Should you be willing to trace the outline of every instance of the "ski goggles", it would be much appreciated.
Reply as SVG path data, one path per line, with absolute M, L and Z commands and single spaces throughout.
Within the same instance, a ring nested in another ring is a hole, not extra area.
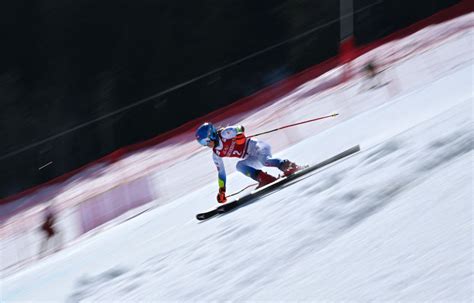
M 198 139 L 199 144 L 201 144 L 203 146 L 208 146 L 211 141 L 211 139 L 207 137 L 200 139 Z

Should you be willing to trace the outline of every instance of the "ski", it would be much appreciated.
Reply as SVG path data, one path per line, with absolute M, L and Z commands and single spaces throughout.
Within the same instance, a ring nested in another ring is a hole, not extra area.
M 234 200 L 218 206 L 208 211 L 196 215 L 196 218 L 201 221 L 206 220 L 220 214 L 226 213 L 251 202 L 256 200 L 264 195 L 272 192 L 283 185 L 299 178 L 307 174 L 337 161 L 355 153 L 359 151 L 361 146 L 357 145 L 340 153 L 332 157 L 314 165 L 307 166 L 288 176 L 284 176 L 279 178 L 275 181 L 260 188 L 254 190 L 250 193 L 244 196 L 236 198 Z

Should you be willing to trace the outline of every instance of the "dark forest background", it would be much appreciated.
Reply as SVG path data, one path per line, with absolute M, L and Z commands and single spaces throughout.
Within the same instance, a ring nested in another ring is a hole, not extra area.
M 203 0 L 199 1 L 159 0 L 6 0 L 0 2 L 0 157 L 0 198 L 16 193 L 80 167 L 121 147 L 148 139 L 237 100 L 337 54 L 339 43 L 339 0 Z M 358 44 L 371 42 L 460 1 L 452 0 L 354 0 L 355 11 L 374 3 L 369 9 L 358 12 L 354 18 L 355 39 Z M 23 151 L 18 151 L 33 144 L 116 110 L 317 27 L 321 28 L 302 38 L 294 40 L 232 67 L 225 69 L 116 115 L 101 120 Z M 38 169 L 51 161 L 51 165 Z

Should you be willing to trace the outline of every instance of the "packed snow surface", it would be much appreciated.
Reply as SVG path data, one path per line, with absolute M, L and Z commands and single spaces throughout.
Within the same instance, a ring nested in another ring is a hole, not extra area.
M 408 92 L 403 92 L 384 102 L 377 103 L 386 87 L 356 92 L 361 100 L 372 100 L 372 107 L 312 136 L 311 128 L 305 128 L 307 137 L 275 155 L 302 163 L 316 163 L 357 144 L 361 145 L 360 152 L 302 178 L 298 181 L 233 212 L 200 223 L 194 215 L 215 205 L 216 179 L 209 180 L 209 185 L 191 193 L 183 187 L 181 196 L 172 203 L 154 209 L 124 223 L 105 230 L 2 280 L 0 292 L 2 302 L 33 301 L 81 302 L 96 301 L 199 301 L 286 300 L 427 301 L 470 301 L 473 296 L 473 212 L 473 65 L 470 61 L 446 72 L 435 81 Z M 235 172 L 228 179 L 229 187 L 235 190 L 249 184 L 249 180 Z M 186 164 L 188 174 L 192 175 L 198 161 L 207 161 L 211 166 L 210 153 L 204 158 L 190 158 Z M 337 88 L 347 94 L 358 89 L 358 83 Z

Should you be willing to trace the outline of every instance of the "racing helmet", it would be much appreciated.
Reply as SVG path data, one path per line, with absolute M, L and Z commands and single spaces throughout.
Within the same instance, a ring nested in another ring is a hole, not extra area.
M 207 122 L 205 123 L 204 123 L 200 126 L 198 128 L 195 135 L 196 139 L 201 145 L 206 146 L 212 141 L 216 141 L 217 139 L 217 130 L 211 123 Z

